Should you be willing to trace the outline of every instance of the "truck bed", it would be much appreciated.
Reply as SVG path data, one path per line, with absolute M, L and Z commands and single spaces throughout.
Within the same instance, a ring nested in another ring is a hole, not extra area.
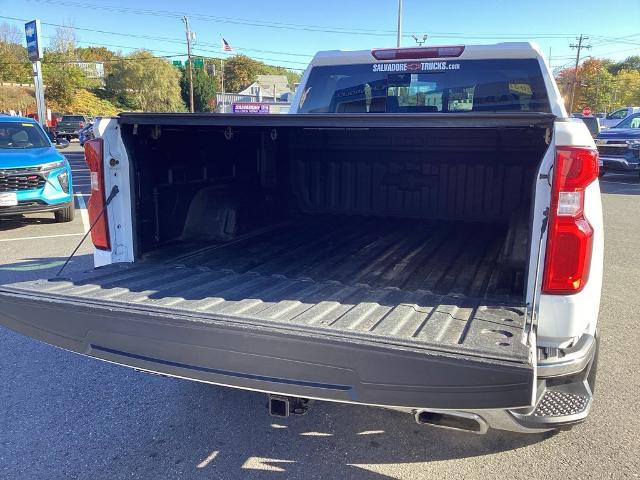
M 447 351 L 462 351 L 495 358 L 526 360 L 528 349 L 520 342 L 526 312 L 516 292 L 521 289 L 522 273 L 499 268 L 498 259 L 505 232 L 494 226 L 454 222 L 407 221 L 328 216 L 324 218 L 315 216 L 249 234 L 230 242 L 214 244 L 184 243 L 162 248 L 135 265 L 116 265 L 65 281 L 24 283 L 21 288 L 66 298 L 74 297 L 111 304 L 185 312 L 203 317 L 219 316 L 287 328 L 320 330 L 354 337 L 373 338 L 405 345 L 424 346 Z
M 526 310 L 516 285 L 521 272 L 509 272 L 500 265 L 500 249 L 507 229 L 456 222 L 448 223 L 412 220 L 310 216 L 219 243 L 178 243 L 160 248 L 134 264 L 117 264 L 56 279 L 31 281 L 0 286 L 0 324 L 32 337 L 72 351 L 143 370 L 226 386 L 311 398 L 376 405 L 417 408 L 514 408 L 530 405 L 535 377 L 529 348 L 523 338 Z

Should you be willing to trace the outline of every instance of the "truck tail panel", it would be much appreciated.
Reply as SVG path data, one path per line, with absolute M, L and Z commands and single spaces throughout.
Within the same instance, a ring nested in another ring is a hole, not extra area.
M 523 319 L 523 310 L 514 307 L 478 306 L 473 317 L 465 321 L 456 319 L 444 305 L 433 306 L 433 321 L 441 327 L 426 339 L 401 332 L 391 333 L 353 331 L 322 325 L 323 315 L 313 317 L 317 322 L 288 321 L 283 318 L 269 323 L 263 317 L 237 314 L 238 300 L 256 287 L 256 278 L 227 274 L 227 299 L 202 299 L 199 309 L 174 308 L 168 302 L 163 306 L 152 306 L 153 301 L 122 300 L 124 278 L 145 277 L 159 282 L 162 276 L 155 265 L 123 270 L 81 281 L 41 282 L 5 287 L 0 292 L 0 323 L 19 332 L 68 350 L 139 369 L 227 386 L 310 398 L 386 406 L 465 409 L 523 407 L 531 404 L 534 379 L 534 370 L 516 334 L 506 338 Z M 346 304 L 336 302 L 332 305 L 310 305 L 327 313 L 340 309 L 351 315 L 373 308 L 371 303 Z M 413 324 L 420 310 L 415 304 L 398 304 L 386 317 L 404 317 Z M 294 299 L 265 306 L 283 312 L 297 304 Z M 504 340 L 515 345 L 502 351 L 482 348 Z M 270 279 L 271 290 L 296 287 L 291 283 Z M 464 339 L 459 337 L 459 324 L 470 325 Z M 442 342 L 436 347 L 438 334 L 460 340 Z M 369 294 L 355 291 L 353 295 L 371 299 Z M 192 278 L 207 284 L 199 275 Z

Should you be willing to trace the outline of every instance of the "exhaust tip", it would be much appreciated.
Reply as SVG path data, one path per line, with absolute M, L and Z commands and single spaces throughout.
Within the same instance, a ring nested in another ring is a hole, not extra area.
M 436 427 L 479 434 L 487 433 L 488 427 L 485 421 L 478 415 L 461 412 L 449 413 L 424 410 L 416 411 L 415 419 L 418 424 L 429 425 Z

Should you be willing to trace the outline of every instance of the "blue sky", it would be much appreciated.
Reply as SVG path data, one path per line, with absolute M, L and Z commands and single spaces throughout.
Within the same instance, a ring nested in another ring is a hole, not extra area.
M 197 36 L 195 54 L 220 56 L 219 38 L 221 33 L 237 52 L 263 59 L 268 63 L 302 69 L 315 51 L 323 49 L 366 49 L 376 47 L 395 46 L 397 0 L 342 1 L 334 0 L 308 1 L 279 0 L 263 1 L 183 0 L 179 2 L 155 0 L 85 0 L 0 0 L 0 20 L 22 26 L 22 21 L 7 20 L 3 17 L 26 19 L 40 18 L 43 23 L 70 24 L 76 27 L 80 45 L 105 45 L 124 52 L 137 48 L 148 48 L 160 56 L 184 53 L 184 27 L 178 15 L 187 14 L 191 19 L 191 27 Z M 592 47 L 585 55 L 621 59 L 640 52 L 640 23 L 631 19 L 640 19 L 640 0 L 540 0 L 532 1 L 510 0 L 450 0 L 438 2 L 421 0 L 404 0 L 404 33 L 430 34 L 426 44 L 467 44 L 530 39 L 540 44 L 546 56 L 551 48 L 552 66 L 569 65 L 575 52 L 568 47 L 579 33 L 587 34 Z M 55 32 L 55 26 L 43 25 L 44 34 L 47 38 Z M 404 37 L 403 46 L 415 45 L 415 40 Z

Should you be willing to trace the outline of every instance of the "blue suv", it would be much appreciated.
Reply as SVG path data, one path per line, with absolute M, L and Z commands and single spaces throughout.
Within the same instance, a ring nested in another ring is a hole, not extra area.
M 63 155 L 58 152 L 45 132 L 38 123 L 29 118 L 5 116 L 0 116 L 0 216 L 16 215 L 27 213 L 50 211 L 54 213 L 57 222 L 69 222 L 73 220 L 75 211 L 73 198 L 72 175 L 69 164 Z M 68 142 L 64 141 L 60 147 L 68 146 Z

